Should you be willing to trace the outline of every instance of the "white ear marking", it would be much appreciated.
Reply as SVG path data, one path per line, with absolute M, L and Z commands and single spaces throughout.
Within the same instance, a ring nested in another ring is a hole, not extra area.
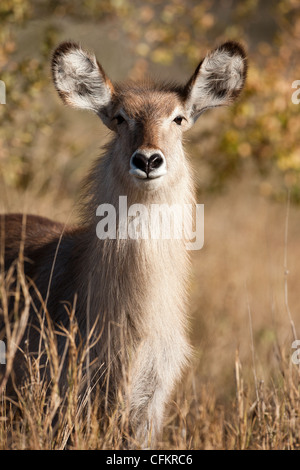
M 227 42 L 206 56 L 202 62 L 200 63 L 193 76 L 187 85 L 187 94 L 186 105 L 190 112 L 191 117 L 196 120 L 202 112 L 209 108 L 219 106 L 230 104 L 239 94 L 243 87 L 245 81 L 247 68 L 246 56 L 244 50 L 239 44 L 232 42 Z
M 85 51 L 79 46 L 73 43 L 62 43 L 56 50 L 53 56 L 52 65 L 53 79 L 57 90 L 62 99 L 68 104 L 74 107 L 91 110 L 101 115 L 101 110 L 110 103 L 112 95 L 112 86 L 101 67 L 94 56 Z

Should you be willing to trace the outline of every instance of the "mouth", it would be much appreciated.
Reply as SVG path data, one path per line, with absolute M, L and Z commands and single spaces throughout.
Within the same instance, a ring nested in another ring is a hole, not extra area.
M 166 175 L 167 171 L 166 168 L 162 168 L 155 170 L 152 171 L 148 173 L 140 169 L 136 168 L 130 168 L 129 173 L 139 180 L 142 180 L 146 182 L 160 178 L 165 175 Z

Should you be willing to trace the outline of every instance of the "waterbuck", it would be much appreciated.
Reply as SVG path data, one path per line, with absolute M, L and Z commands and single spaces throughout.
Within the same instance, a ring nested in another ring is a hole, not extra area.
M 57 330 L 70 327 L 68 309 L 75 305 L 75 315 L 78 326 L 78 345 L 84 345 L 93 325 L 94 344 L 90 351 L 91 376 L 95 375 L 109 406 L 113 406 L 120 393 L 128 403 L 130 431 L 145 446 L 150 436 L 152 444 L 161 430 L 165 405 L 190 354 L 190 347 L 187 338 L 187 284 L 189 276 L 189 254 L 186 249 L 184 237 L 168 239 L 121 236 L 119 198 L 126 195 L 128 208 L 137 203 L 146 207 L 156 204 L 179 207 L 195 203 L 195 187 L 191 168 L 183 149 L 182 136 L 206 109 L 231 104 L 242 90 L 245 81 L 247 65 L 244 49 L 237 42 L 226 42 L 206 55 L 186 84 L 158 83 L 149 80 L 112 84 L 95 57 L 75 43 L 65 42 L 55 50 L 52 62 L 53 80 L 58 93 L 64 103 L 73 107 L 93 111 L 114 134 L 104 153 L 94 165 L 86 184 L 79 226 L 69 227 L 40 217 L 12 214 L 0 217 L 1 251 L 4 255 L 4 271 L 8 273 L 21 251 L 24 259 L 24 269 L 31 296 L 31 306 L 23 339 L 20 338 L 20 348 L 35 354 L 41 348 L 40 331 L 42 317 L 47 325 L 51 321 Z M 104 204 L 116 209 L 116 237 L 98 238 L 99 206 Z M 14 365 L 14 372 L 17 382 L 21 382 L 25 374 L 22 364 L 22 352 L 18 351 Z M 66 340 L 62 334 L 56 337 L 59 354 L 63 357 Z M 61 373 L 61 386 L 67 386 L 66 366 Z M 5 306 L 0 304 L 3 327 Z

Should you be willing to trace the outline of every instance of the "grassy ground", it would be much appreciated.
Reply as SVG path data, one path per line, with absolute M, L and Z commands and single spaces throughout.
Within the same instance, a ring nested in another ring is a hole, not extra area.
M 163 436 L 158 447 L 167 449 L 295 449 L 300 447 L 300 434 L 299 369 L 291 362 L 293 334 L 291 319 L 297 332 L 299 326 L 298 281 L 300 276 L 299 209 L 276 203 L 262 195 L 263 187 L 258 179 L 248 177 L 232 182 L 228 189 L 217 195 L 201 195 L 199 201 L 205 203 L 205 246 L 201 251 L 192 253 L 193 263 L 193 276 L 191 288 L 191 340 L 194 347 L 194 355 L 191 365 L 175 392 L 167 413 Z M 89 403 L 87 415 L 82 412 L 84 399 L 79 394 L 77 385 L 81 370 L 74 364 L 69 394 L 64 398 L 65 410 L 59 417 L 58 432 L 53 438 L 51 423 L 53 415 L 62 408 L 62 398 L 58 396 L 55 384 L 47 399 L 34 363 L 30 363 L 32 381 L 22 391 L 15 403 L 7 401 L 3 393 L 0 405 L 0 449 L 15 448 L 63 448 L 67 445 L 73 448 L 118 448 L 122 445 L 115 415 L 101 424 L 96 402 Z M 47 209 L 47 216 L 57 216 L 61 221 L 74 205 L 70 198 L 62 199 L 59 213 L 53 202 L 57 196 L 54 191 L 44 199 L 31 201 L 30 192 L 27 197 L 33 213 L 41 213 Z M 9 199 L 12 207 L 19 196 L 14 193 Z M 124 410 L 123 426 L 126 431 L 126 410 Z M 54 361 L 54 372 L 60 366 Z M 50 346 L 54 348 L 49 331 Z

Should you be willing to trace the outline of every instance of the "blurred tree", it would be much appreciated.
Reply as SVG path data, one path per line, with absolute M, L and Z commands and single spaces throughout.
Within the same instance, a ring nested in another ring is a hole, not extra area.
M 131 72 L 131 76 L 138 76 L 157 64 L 168 67 L 173 65 L 195 67 L 204 53 L 213 46 L 229 38 L 243 41 L 249 51 L 250 66 L 246 90 L 241 100 L 229 110 L 216 112 L 211 119 L 210 111 L 203 116 L 201 129 L 191 134 L 188 145 L 201 163 L 205 176 L 200 187 L 206 190 L 220 188 L 230 176 L 254 165 L 262 177 L 262 192 L 280 197 L 287 186 L 291 189 L 294 200 L 300 202 L 300 169 L 299 114 L 300 106 L 292 103 L 292 82 L 300 78 L 299 48 L 300 44 L 300 8 L 298 0 L 282 0 L 278 2 L 257 0 L 225 0 L 221 2 L 214 0 L 150 0 L 146 2 L 135 0 L 56 0 L 49 2 L 37 0 L 1 0 L 0 7 L 0 79 L 5 82 L 10 105 L 0 106 L 0 180 L 10 186 L 25 189 L 35 177 L 39 165 L 39 187 L 41 192 L 47 190 L 51 181 L 51 174 L 58 168 L 55 159 L 63 137 L 56 128 L 55 140 L 53 135 L 59 110 L 49 104 L 49 58 L 63 27 L 58 21 L 81 22 L 92 25 L 111 24 L 111 36 L 117 45 L 126 38 L 137 58 Z M 36 45 L 36 54 L 34 58 L 24 52 L 18 37 L 24 26 L 39 21 L 42 26 L 42 41 Z M 83 144 L 75 144 L 72 139 L 64 139 L 64 162 L 71 160 L 72 153 L 81 151 L 85 144 L 83 135 Z M 44 154 L 34 158 L 37 148 L 45 148 Z M 62 190 L 69 190 L 61 181 Z

